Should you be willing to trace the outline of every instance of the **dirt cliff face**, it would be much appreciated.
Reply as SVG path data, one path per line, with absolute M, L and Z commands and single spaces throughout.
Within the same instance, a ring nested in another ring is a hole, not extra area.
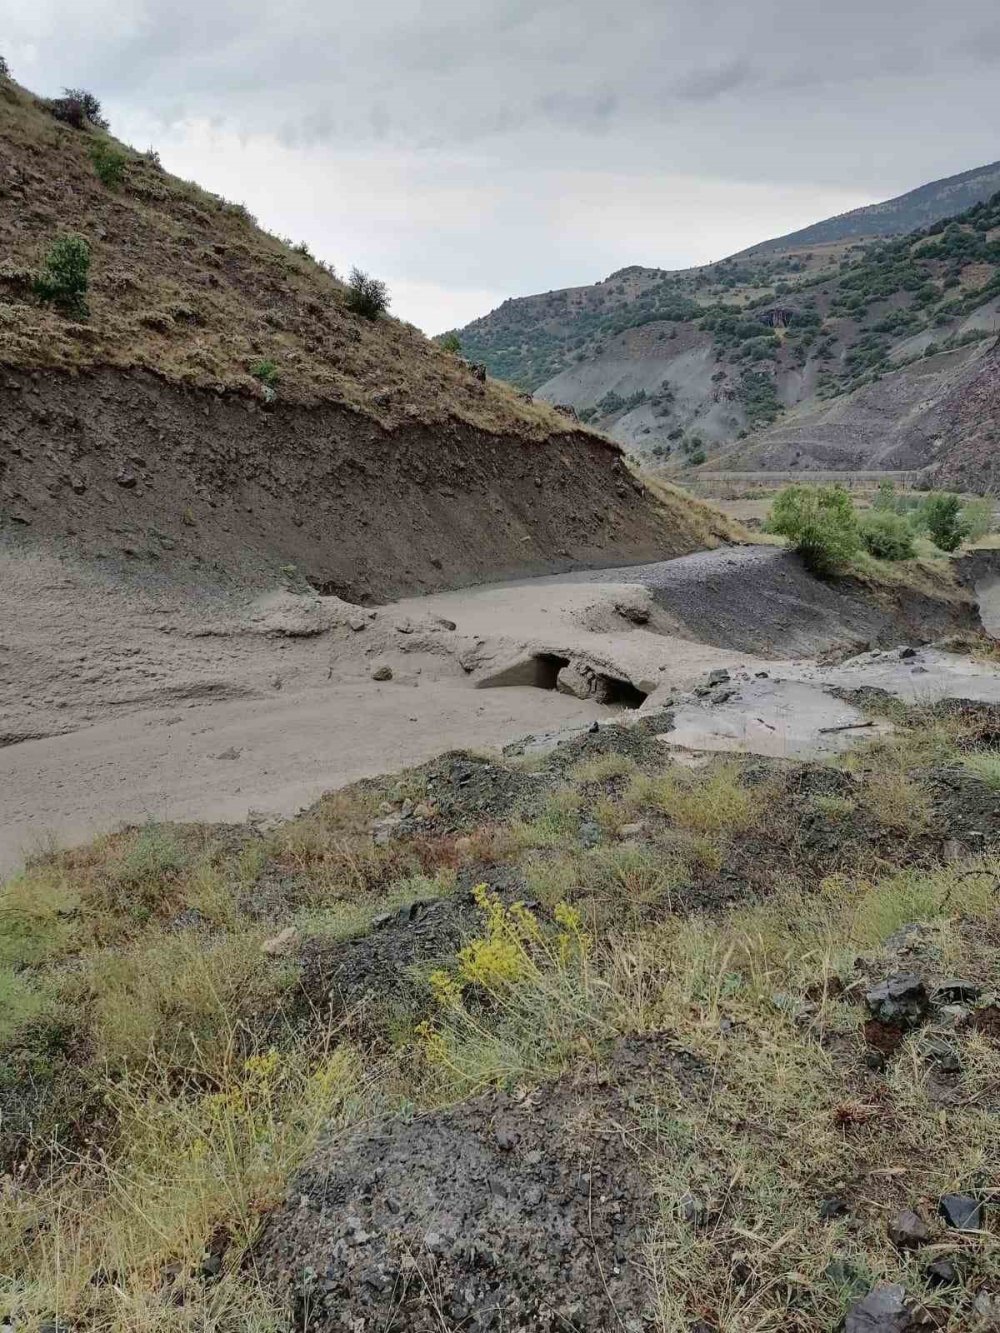
M 342 406 L 276 404 L 268 409 L 250 397 L 173 385 L 147 372 L 104 369 L 80 374 L 8 371 L 0 381 L 0 531 L 9 536 L 67 539 L 82 556 L 164 568 L 177 563 L 240 577 L 263 578 L 290 564 L 318 588 L 360 601 L 591 562 L 622 563 L 680 554 L 714 542 L 703 510 L 678 502 L 675 512 L 654 502 L 625 467 L 615 447 L 584 431 L 537 440 L 492 434 L 456 420 L 436 427 L 415 423 L 390 430 Z

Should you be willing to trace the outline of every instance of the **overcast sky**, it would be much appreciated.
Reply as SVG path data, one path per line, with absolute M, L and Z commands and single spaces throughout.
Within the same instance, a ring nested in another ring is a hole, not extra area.
M 100 96 L 117 135 L 140 148 L 155 144 L 167 168 L 247 205 L 266 227 L 306 242 L 343 272 L 356 263 L 389 281 L 395 313 L 434 333 L 481 315 L 507 297 L 596 280 L 629 263 L 677 267 L 706 262 L 807 223 L 1000 157 L 1000 5 L 994 0 L 512 0 L 41 0 L 0 0 L 0 48 L 20 82 L 45 95 L 74 84 Z

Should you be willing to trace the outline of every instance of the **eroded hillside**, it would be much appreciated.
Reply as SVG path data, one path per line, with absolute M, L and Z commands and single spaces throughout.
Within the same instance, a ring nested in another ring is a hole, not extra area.
M 368 318 L 351 308 L 346 285 L 303 248 L 261 230 L 245 209 L 165 173 L 153 152 L 136 153 L 87 119 L 68 124 L 45 102 L 0 76 L 0 524 L 6 536 L 66 539 L 87 556 L 164 566 L 177 562 L 257 573 L 293 563 L 317 586 L 369 598 L 584 561 L 622 561 L 685 552 L 712 540 L 701 515 L 677 499 L 668 513 L 626 472 L 616 447 L 550 409 L 476 373 L 412 327 L 387 316 Z M 89 260 L 89 286 L 77 302 L 42 299 L 38 280 L 57 243 L 76 236 Z

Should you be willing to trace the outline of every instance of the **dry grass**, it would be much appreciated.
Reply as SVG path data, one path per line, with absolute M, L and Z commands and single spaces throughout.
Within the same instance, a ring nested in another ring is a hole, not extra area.
M 59 124 L 27 91 L 6 80 L 0 89 L 4 129 L 0 152 L 0 170 L 15 203 L 0 216 L 0 317 L 6 365 L 75 368 L 105 365 L 148 368 L 172 381 L 235 391 L 260 400 L 263 391 L 251 371 L 262 362 L 274 363 L 282 403 L 339 403 L 389 426 L 412 420 L 436 424 L 454 418 L 492 432 L 537 439 L 574 430 L 573 424 L 545 404 L 528 402 L 502 383 L 479 384 L 460 362 L 410 326 L 390 317 L 373 322 L 347 312 L 344 285 L 306 254 L 258 228 L 244 209 L 164 172 L 145 156 L 121 144 L 127 159 L 122 187 L 111 191 L 96 177 L 89 149 L 107 136 Z M 34 300 L 22 275 L 34 272 L 56 237 L 69 231 L 83 235 L 92 245 L 90 320 L 79 325 Z
M 907 865 L 908 831 L 924 829 L 930 810 L 916 770 L 956 754 L 975 722 L 900 711 L 898 734 L 845 760 L 862 782 L 856 798 L 815 794 L 801 808 L 841 823 L 848 839 L 861 803 L 894 831 L 898 860 L 810 882 L 773 881 L 759 900 L 689 915 L 677 910 L 677 891 L 696 863 L 721 865 L 734 838 L 761 835 L 773 821 L 780 789 L 728 758 L 695 772 L 664 761 L 655 772 L 612 753 L 549 774 L 534 820 L 511 819 L 468 839 L 461 866 L 480 874 L 482 858 L 509 862 L 524 875 L 531 912 L 484 894 L 478 933 L 426 978 L 429 1008 L 360 1047 L 301 999 L 297 960 L 266 957 L 259 944 L 281 921 L 338 941 L 366 931 L 377 911 L 452 891 L 456 872 L 443 853 L 371 846 L 370 823 L 384 794 L 400 800 L 422 791 L 418 775 L 333 796 L 266 838 L 152 825 L 39 861 L 0 891 L 0 1107 L 19 1115 L 10 1090 L 36 1084 L 53 1113 L 43 1124 L 4 1123 L 13 1169 L 0 1183 L 0 1312 L 28 1325 L 54 1317 L 102 1333 L 278 1333 L 287 1318 L 246 1262 L 262 1221 L 326 1126 L 451 1102 L 487 1088 L 523 1089 L 580 1066 L 601 1067 L 619 1037 L 664 1032 L 703 1072 L 690 1087 L 664 1081 L 654 1100 L 632 1098 L 633 1123 L 612 1127 L 633 1140 L 656 1204 L 647 1247 L 651 1318 L 663 1333 L 685 1333 L 700 1318 L 722 1333 L 821 1333 L 837 1324 L 854 1290 L 886 1276 L 937 1306 L 940 1328 L 959 1333 L 963 1308 L 928 1291 L 920 1266 L 888 1245 L 885 1221 L 898 1207 L 919 1206 L 930 1218 L 937 1193 L 981 1182 L 996 1163 L 1000 1054 L 975 1030 L 945 1032 L 963 1067 L 957 1095 L 941 1102 L 916 1034 L 881 1077 L 866 1068 L 862 1035 L 864 982 L 899 966 L 893 939 L 904 925 L 921 924 L 928 969 L 1000 988 L 996 856 L 936 868 Z M 996 1238 L 941 1236 L 934 1254 L 960 1251 L 986 1285 L 1000 1278 Z M 818 1203 L 835 1194 L 849 1200 L 846 1216 L 823 1221 Z M 615 840 L 625 816 L 651 831 L 632 843 Z M 580 841 L 581 821 L 604 826 L 604 840 L 590 848 Z M 223 1257 L 219 1279 L 206 1283 L 201 1267 L 212 1253 Z

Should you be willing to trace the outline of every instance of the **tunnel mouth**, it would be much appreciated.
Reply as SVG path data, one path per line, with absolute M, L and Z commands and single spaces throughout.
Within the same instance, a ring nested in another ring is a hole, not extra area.
M 610 707 L 619 707 L 625 710 L 638 710 L 647 700 L 648 694 L 627 680 L 608 676 L 598 676 L 596 696 L 599 702 Z
M 558 678 L 561 671 L 570 665 L 570 659 L 556 654 L 546 653 L 533 655 L 531 662 L 531 670 L 533 678 L 530 683 L 538 688 L 555 691 L 558 687 Z

